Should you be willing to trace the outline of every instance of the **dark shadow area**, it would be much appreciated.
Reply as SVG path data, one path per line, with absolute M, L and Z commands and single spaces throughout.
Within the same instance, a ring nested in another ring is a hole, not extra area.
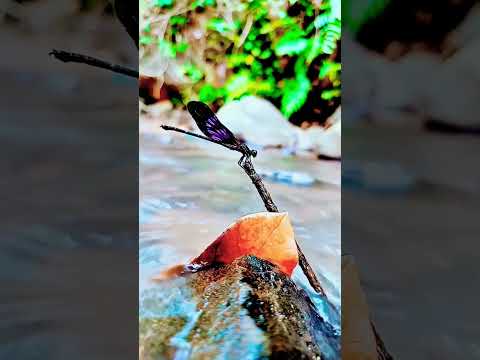
M 471 1 L 433 1 L 410 2 L 392 0 L 383 2 L 383 8 L 356 7 L 345 7 L 342 12 L 349 19 L 345 23 L 342 42 L 342 103 L 344 112 L 342 138 L 342 250 L 354 258 L 372 318 L 387 348 L 395 359 L 480 359 L 478 343 L 479 317 L 476 307 L 479 294 L 477 261 L 479 224 L 480 175 L 477 158 L 480 151 L 480 140 L 478 136 L 480 104 L 480 26 L 480 8 Z M 345 302 L 350 293 L 344 287 L 341 295 Z
M 0 36 L 3 48 L 0 64 L 0 76 L 3 84 L 0 99 L 1 172 L 1 222 L 0 261 L 2 265 L 0 297 L 1 316 L 0 333 L 0 359 L 135 359 L 138 354 L 138 82 L 134 79 L 81 64 L 61 63 L 48 55 L 52 48 L 82 53 L 138 70 L 138 52 L 121 23 L 115 18 L 112 6 L 106 1 L 5 1 L 0 9 Z

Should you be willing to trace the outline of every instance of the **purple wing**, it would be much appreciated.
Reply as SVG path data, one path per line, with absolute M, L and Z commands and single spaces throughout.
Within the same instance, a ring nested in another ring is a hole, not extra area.
M 192 101 L 187 104 L 187 109 L 192 116 L 200 130 L 208 137 L 213 140 L 232 145 L 240 145 L 240 142 L 235 137 L 231 131 L 222 124 L 212 110 L 204 103 L 196 101 Z

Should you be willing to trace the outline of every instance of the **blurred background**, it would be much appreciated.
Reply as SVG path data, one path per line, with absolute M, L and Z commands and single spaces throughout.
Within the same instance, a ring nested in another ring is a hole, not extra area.
M 344 110 L 342 120 L 342 250 L 355 258 L 374 321 L 388 349 L 396 358 L 423 359 L 480 358 L 476 335 L 478 330 L 475 299 L 479 295 L 473 279 L 478 277 L 476 254 L 479 228 L 477 220 L 480 178 L 477 165 L 480 142 L 478 136 L 480 102 L 480 63 L 476 60 L 480 49 L 479 25 L 480 17 L 478 2 L 461 0 L 429 1 L 353 1 L 343 0 L 342 5 L 342 106 Z
M 0 37 L 3 48 L 0 64 L 2 83 L 0 101 L 0 133 L 2 144 L 0 159 L 2 177 L 0 214 L 2 239 L 0 243 L 1 282 L 0 301 L 2 320 L 0 327 L 0 359 L 103 359 L 134 358 L 138 353 L 137 335 L 138 331 L 138 274 L 134 270 L 138 265 L 138 165 L 137 108 L 138 84 L 136 80 L 85 65 L 59 62 L 48 55 L 52 48 L 82 53 L 135 68 L 138 64 L 138 52 L 122 25 L 115 17 L 111 4 L 106 1 L 49 0 L 0 1 Z
M 384 125 L 464 132 L 478 132 L 477 105 L 479 67 L 472 56 L 479 48 L 478 33 L 479 7 L 476 1 L 438 1 L 402 2 L 390 0 L 343 2 L 344 46 L 349 55 L 345 62 L 349 67 L 344 69 L 344 78 L 348 80 L 343 96 L 344 105 L 349 105 L 345 121 L 363 120 Z

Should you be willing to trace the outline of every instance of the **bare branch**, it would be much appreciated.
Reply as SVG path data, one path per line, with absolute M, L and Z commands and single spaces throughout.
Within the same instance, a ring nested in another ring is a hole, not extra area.
M 256 188 L 258 192 L 264 203 L 266 209 L 270 212 L 278 212 L 278 208 L 274 203 L 269 192 L 265 187 L 261 178 L 256 172 L 254 168 L 250 158 L 248 156 L 241 165 L 240 165 L 249 177 Z M 308 262 L 297 241 L 295 240 L 297 248 L 299 259 L 299 264 L 313 289 L 318 293 L 322 295 L 326 295 L 314 271 Z
M 139 78 L 139 72 L 135 70 L 119 65 L 110 63 L 102 60 L 85 55 L 58 50 L 53 49 L 49 54 L 59 60 L 65 62 L 70 62 L 81 63 L 92 66 L 105 69 L 117 73 L 131 77 L 135 78 Z

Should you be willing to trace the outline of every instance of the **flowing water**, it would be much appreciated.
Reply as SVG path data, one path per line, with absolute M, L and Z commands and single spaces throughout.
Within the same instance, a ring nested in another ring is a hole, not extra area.
M 237 164 L 237 154 L 213 144 L 204 144 L 177 136 L 172 139 L 160 134 L 141 135 L 139 156 L 140 168 L 140 191 L 139 200 L 140 236 L 140 294 L 152 287 L 151 277 L 167 267 L 185 262 L 197 255 L 229 225 L 241 216 L 251 213 L 265 211 L 262 201 L 249 179 Z M 257 171 L 266 176 L 264 182 L 279 210 L 288 212 L 294 228 L 296 238 L 325 288 L 329 299 L 338 308 L 340 300 L 340 163 L 282 156 L 279 151 L 264 151 L 253 161 Z M 293 276 L 300 285 L 308 288 L 307 282 L 298 267 Z

